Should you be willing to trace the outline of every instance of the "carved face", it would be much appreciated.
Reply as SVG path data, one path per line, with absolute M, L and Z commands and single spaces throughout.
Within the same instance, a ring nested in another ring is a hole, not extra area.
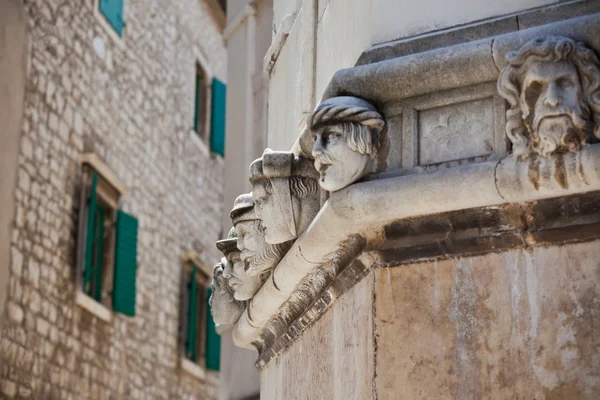
M 239 318 L 244 309 L 244 304 L 234 299 L 232 291 L 224 275 L 224 271 L 223 262 L 227 263 L 224 258 L 222 262 L 218 263 L 214 270 L 212 286 L 213 289 L 210 301 L 212 315 L 216 324 L 221 325 L 234 324 Z
M 558 62 L 549 62 L 537 61 L 530 64 L 523 80 L 523 89 L 521 95 L 521 107 L 525 123 L 532 135 L 533 148 L 543 155 L 550 154 L 561 147 L 567 150 L 573 150 L 579 147 L 585 135 L 588 121 L 584 116 L 581 108 L 582 94 L 581 85 L 576 67 L 572 63 L 564 61 Z
M 265 239 L 263 232 L 259 228 L 261 225 L 259 220 L 247 220 L 239 222 L 235 225 L 236 232 L 238 236 L 237 246 L 241 253 L 240 257 L 242 261 L 246 263 L 247 273 L 251 275 L 255 275 L 273 267 L 278 260 L 272 260 L 273 251 L 270 249 L 274 246 L 268 244 Z
M 312 153 L 315 160 L 314 165 L 320 175 L 319 183 L 322 188 L 328 191 L 333 192 L 346 187 L 358 180 L 370 172 L 372 167 L 372 161 L 369 155 L 360 153 L 351 149 L 348 144 L 348 140 L 345 125 L 339 124 L 333 124 L 324 126 L 313 131 L 315 141 L 313 146 Z M 355 126 L 354 129 L 366 129 L 359 126 Z
M 251 276 L 247 275 L 244 268 L 245 264 L 240 258 L 240 251 L 233 251 L 227 255 L 227 262 L 225 266 L 223 275 L 228 281 L 229 286 L 233 289 L 233 297 L 237 300 L 242 301 L 251 299 L 261 286 L 262 282 L 259 276 Z
M 254 184 L 252 193 L 256 211 L 258 216 L 262 221 L 264 228 L 264 237 L 267 243 L 272 244 L 276 244 L 285 242 L 295 238 L 288 225 L 288 220 L 289 216 L 284 215 L 282 208 L 279 206 L 277 197 L 273 192 L 274 189 L 270 180 L 263 180 Z M 290 196 L 293 208 L 295 214 L 299 212 L 299 201 L 294 196 Z M 282 183 L 289 186 L 289 178 L 278 178 L 271 181 L 280 181 L 276 183 Z M 280 195 L 285 199 L 285 194 Z

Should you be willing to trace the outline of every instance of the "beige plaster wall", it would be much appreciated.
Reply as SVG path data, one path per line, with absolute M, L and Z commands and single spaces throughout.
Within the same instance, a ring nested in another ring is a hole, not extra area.
M 335 400 L 368 399 L 372 398 L 373 367 L 373 343 L 372 324 L 373 320 L 372 301 L 373 276 L 369 275 L 349 291 L 343 295 L 323 317 L 303 334 L 301 339 L 277 360 L 269 364 L 261 374 L 261 400 Z
M 14 193 L 18 164 L 18 154 L 22 119 L 23 115 L 27 56 L 27 23 L 19 0 L 0 0 L 0 150 L 0 335 L 1 337 L 9 275 L 11 230 L 14 217 Z
M 235 400 L 248 399 L 258 395 L 260 391 L 260 377 L 259 372 L 254 366 L 254 362 L 257 357 L 256 351 L 239 348 L 234 345 L 232 337 L 231 330 L 221 333 L 221 363 L 219 379 L 219 400 Z
M 222 216 L 222 236 L 227 234 L 231 226 L 229 213 L 236 197 L 240 194 L 252 191 L 248 178 L 248 169 L 251 162 L 260 156 L 267 145 L 267 103 L 269 82 L 263 71 L 263 59 L 271 43 L 273 14 L 273 0 L 263 0 L 254 3 L 255 14 L 247 17 L 228 38 L 227 43 L 228 66 L 227 75 L 228 82 L 225 163 L 224 212 Z M 230 0 L 228 4 L 235 8 L 240 8 L 240 4 L 250 4 L 250 1 Z
M 483 19 L 512 13 L 558 2 L 560 0 L 505 0 L 501 1 L 491 0 L 422 0 L 417 2 L 410 0 L 372 0 L 374 4 L 373 23 L 373 40 L 374 44 L 428 32 Z
M 408 265 L 387 269 L 378 269 L 375 274 L 377 355 L 376 360 L 376 390 L 378 400 L 399 399 L 594 399 L 600 398 L 600 250 L 600 242 L 595 242 L 529 250 L 518 250 L 478 257 Z

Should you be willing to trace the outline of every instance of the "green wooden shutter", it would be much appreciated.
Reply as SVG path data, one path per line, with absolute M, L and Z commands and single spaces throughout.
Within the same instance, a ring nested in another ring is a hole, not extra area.
M 196 280 L 197 268 L 193 266 L 191 277 L 188 283 L 188 304 L 187 311 L 188 309 L 186 334 L 185 353 L 187 358 L 195 362 L 197 361 L 196 352 L 197 322 L 197 307 L 198 285 Z
M 211 151 L 224 157 L 225 149 L 225 136 L 226 114 L 226 85 L 222 82 L 215 78 L 214 77 L 212 84 L 212 102 L 211 125 L 211 140 L 210 138 Z
M 109 23 L 118 34 L 120 36 L 122 36 L 123 22 L 123 18 L 124 0 L 99 0 L 99 9 Z
M 199 110 L 200 102 L 201 78 L 201 77 L 197 70 L 196 74 L 195 91 L 195 99 L 194 122 L 194 131 L 198 133 L 199 131 L 199 122 L 200 114 Z
M 137 249 L 138 224 L 138 220 L 132 216 L 120 210 L 117 214 L 114 273 L 113 302 L 113 309 L 117 312 L 130 316 L 135 316 L 136 296 Z
M 92 177 L 92 182 L 89 200 L 87 219 L 86 236 L 85 257 L 83 289 L 84 293 L 89 295 L 93 295 L 92 290 L 92 281 L 94 274 L 94 264 L 96 260 L 94 258 L 94 242 L 96 238 L 95 231 L 96 233 L 96 215 L 98 207 L 97 200 L 97 194 L 98 176 L 94 173 Z
M 205 351 L 206 363 L 206 368 L 211 370 L 220 371 L 220 343 L 221 339 L 216 331 L 216 327 L 212 315 L 209 311 L 207 314 L 206 335 L 206 347 Z M 209 288 L 206 299 L 206 309 L 210 310 L 209 301 L 212 294 L 212 288 Z

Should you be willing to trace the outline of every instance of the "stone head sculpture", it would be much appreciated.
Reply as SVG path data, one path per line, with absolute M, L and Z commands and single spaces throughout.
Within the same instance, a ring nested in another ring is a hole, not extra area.
M 218 249 L 224 254 L 226 261 L 224 267 L 223 276 L 227 281 L 233 292 L 233 297 L 239 301 L 243 301 L 251 299 L 260 288 L 263 282 L 260 276 L 250 276 L 246 274 L 244 262 L 240 259 L 240 251 L 237 247 L 237 235 L 233 227 L 229 232 L 228 238 L 216 242 Z
M 278 244 L 270 244 L 266 242 L 264 235 L 264 228 L 261 221 L 257 216 L 254 205 L 254 201 L 251 193 L 247 194 L 243 194 L 237 197 L 230 215 L 234 228 L 237 234 L 237 246 L 241 253 L 241 260 L 245 263 L 246 273 L 251 276 L 255 276 L 271 270 L 276 266 L 291 246 L 291 242 L 286 242 Z
M 380 134 L 384 127 L 385 123 L 383 118 L 373 105 L 359 98 L 346 96 L 329 98 L 321 103 L 309 117 L 308 125 L 314 140 L 312 152 L 315 167 L 320 174 L 319 184 L 323 189 L 333 192 L 341 189 L 357 181 L 372 171 L 378 151 Z
M 246 306 L 245 302 L 236 300 L 234 297 L 233 291 L 229 285 L 227 280 L 224 275 L 224 269 L 227 261 L 224 257 L 213 269 L 212 290 L 212 294 L 209 302 L 214 321 L 218 325 L 228 325 L 235 324 L 244 310 Z
M 306 229 L 317 213 L 319 208 L 319 197 L 318 174 L 309 159 L 296 156 L 291 152 L 277 152 L 266 149 L 262 158 L 255 160 L 250 167 L 250 181 L 253 186 L 253 197 L 258 218 L 262 221 L 266 241 L 270 244 L 282 243 L 296 238 Z
M 508 102 L 510 107 L 507 113 L 507 134 L 513 145 L 513 153 L 517 156 L 526 156 L 534 152 L 543 156 L 558 152 L 576 151 L 589 140 L 600 136 L 600 65 L 597 55 L 583 43 L 566 37 L 557 37 L 552 36 L 529 41 L 519 51 L 507 54 L 508 65 L 502 69 L 498 83 L 498 91 Z

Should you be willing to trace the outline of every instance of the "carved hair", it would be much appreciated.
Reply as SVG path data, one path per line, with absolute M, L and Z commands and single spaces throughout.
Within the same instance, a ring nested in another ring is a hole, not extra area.
M 296 197 L 301 199 L 313 196 L 319 193 L 319 188 L 318 181 L 314 179 L 310 178 L 302 177 L 295 177 L 293 176 L 289 178 L 290 180 L 290 187 L 292 195 Z M 267 194 L 273 194 L 273 190 L 272 185 L 269 179 L 264 179 L 264 188 Z
M 506 132 L 513 145 L 513 151 L 516 156 L 524 156 L 531 144 L 527 134 L 528 130 L 524 120 L 529 116 L 523 114 L 520 104 L 520 97 L 524 72 L 531 60 L 549 62 L 568 61 L 576 67 L 580 79 L 584 100 L 580 106 L 587 120 L 592 114 L 593 130 L 596 137 L 600 139 L 600 63 L 594 51 L 587 47 L 585 43 L 565 37 L 555 36 L 551 36 L 527 42 L 518 52 L 512 52 L 507 55 L 508 64 L 501 72 L 498 82 L 498 90 L 501 96 L 507 100 L 510 106 L 507 115 Z
M 379 145 L 379 136 L 385 124 L 383 117 L 372 105 L 361 99 L 353 97 L 338 97 L 327 100 L 320 104 L 310 116 L 308 122 L 308 127 L 312 130 L 320 126 L 333 125 L 340 125 L 346 137 L 349 148 L 361 154 L 368 154 L 372 159 L 376 157 Z

